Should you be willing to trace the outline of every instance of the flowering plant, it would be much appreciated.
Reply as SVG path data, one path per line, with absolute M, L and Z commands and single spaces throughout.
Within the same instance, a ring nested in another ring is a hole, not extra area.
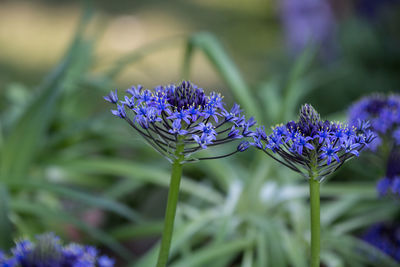
M 340 123 L 321 120 L 320 116 L 314 108 L 310 104 L 306 104 L 301 107 L 298 122 L 290 121 L 284 125 L 279 125 L 273 128 L 271 134 L 267 135 L 264 127 L 257 128 L 253 136 L 254 141 L 250 144 L 261 150 L 274 159 L 289 168 L 301 174 L 308 179 L 310 187 L 311 231 L 311 267 L 320 267 L 320 195 L 319 191 L 320 183 L 325 177 L 335 171 L 346 161 L 360 154 L 358 153 L 375 138 L 375 134 L 369 129 L 369 122 L 358 120 L 357 126 L 350 127 Z
M 157 86 L 153 91 L 145 89 L 141 86 L 133 87 L 127 90 L 129 96 L 125 96 L 123 101 L 119 101 L 116 90 L 103 98 L 117 107 L 111 113 L 123 119 L 145 139 L 148 143 L 173 164 L 166 211 L 164 228 L 158 260 L 157 267 L 166 266 L 171 242 L 182 171 L 182 163 L 208 159 L 214 159 L 229 156 L 238 152 L 244 151 L 250 146 L 247 141 L 241 142 L 233 152 L 213 157 L 197 158 L 193 157 L 194 153 L 213 146 L 217 146 L 250 136 L 254 134 L 250 129 L 256 122 L 253 118 L 246 120 L 239 106 L 235 104 L 229 111 L 225 109 L 225 105 L 220 94 L 213 92 L 208 95 L 200 88 L 188 81 L 184 81 L 178 85 Z
M 51 233 L 36 236 L 36 242 L 32 242 L 26 238 L 16 242 L 15 247 L 11 249 L 11 256 L 7 256 L 4 252 L 0 251 L 0 266 L 9 267 L 92 267 L 114 267 L 114 260 L 105 255 L 100 256 L 96 248 L 91 246 L 83 246 L 78 244 L 72 243 L 65 245 L 62 244 L 60 238 Z

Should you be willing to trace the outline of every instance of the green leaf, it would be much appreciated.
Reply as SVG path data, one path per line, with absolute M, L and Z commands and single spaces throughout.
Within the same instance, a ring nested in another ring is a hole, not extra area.
M 395 213 L 399 211 L 399 207 L 395 205 L 391 206 L 377 205 L 377 208 L 371 208 L 370 212 L 365 212 L 362 214 L 356 214 L 356 216 L 336 224 L 332 228 L 332 232 L 340 234 L 348 233 L 355 230 L 372 224 L 381 221 L 385 221 L 391 218 Z M 373 213 L 373 216 L 370 215 Z
M 281 108 L 281 112 L 282 116 L 281 121 L 285 121 L 289 120 L 294 113 L 300 99 L 303 95 L 302 80 L 301 80 L 312 63 L 315 57 L 315 49 L 312 47 L 307 48 L 295 62 L 290 72 L 285 86 L 283 90 L 283 102 Z
M 117 176 L 121 176 L 143 182 L 155 184 L 160 186 L 169 187 L 170 174 L 164 171 L 149 165 L 141 164 L 120 159 L 100 158 L 95 159 L 75 160 L 60 163 L 59 167 L 66 170 L 78 171 L 82 173 L 90 173 L 105 174 Z M 181 191 L 193 195 L 208 202 L 217 204 L 222 202 L 222 196 L 215 190 L 209 187 L 183 177 L 181 183 Z
M 9 217 L 10 212 L 9 211 L 9 197 L 7 188 L 1 181 L 0 184 L 0 249 L 5 250 L 5 251 L 10 248 L 13 242 L 12 233 L 12 228 L 11 223 Z
M 38 94 L 22 114 L 5 139 L 5 143 L 1 151 L 0 174 L 0 180 L 9 180 L 20 179 L 25 177 L 31 162 L 35 156 L 37 147 L 43 139 L 51 119 L 53 117 L 57 102 L 65 85 L 66 78 L 68 73 L 79 60 L 78 54 L 84 42 L 82 38 L 82 32 L 90 18 L 90 12 L 85 12 L 77 31 L 75 38 L 61 63 L 53 70 L 38 89 Z
M 11 181 L 7 183 L 11 188 L 39 190 L 42 190 L 54 193 L 60 196 L 76 200 L 83 204 L 100 208 L 116 213 L 132 221 L 140 221 L 140 215 L 139 215 L 129 207 L 125 205 L 106 198 L 103 196 L 94 196 L 84 192 L 72 189 L 62 185 L 53 184 L 41 181 L 39 182 L 29 180 L 23 182 L 15 181 L 13 182 Z
M 208 263 L 220 257 L 227 256 L 233 257 L 238 252 L 252 246 L 255 242 L 251 239 L 243 239 L 241 240 L 231 240 L 220 244 L 204 247 L 206 248 L 199 249 L 193 254 L 189 257 L 178 261 L 178 262 L 170 265 L 173 267 L 186 267 L 190 266 L 193 267 L 200 266 L 204 266 Z
M 351 196 L 357 195 L 358 197 L 366 199 L 367 198 L 372 199 L 376 199 L 377 195 L 375 185 L 374 183 L 366 182 L 348 182 L 344 183 L 332 182 L 327 183 L 323 183 L 321 186 L 321 196 L 328 197 L 336 197 L 346 195 L 353 195 Z
M 351 210 L 359 201 L 360 200 L 358 196 L 348 196 L 333 202 L 333 203 L 323 205 L 321 209 L 322 210 L 321 219 L 321 223 L 322 225 L 326 225 L 330 224 L 340 217 L 344 215 L 347 211 Z
M 163 228 L 163 222 L 158 221 L 156 222 L 143 222 L 139 225 L 135 224 L 131 224 L 123 226 L 120 226 L 110 231 L 110 235 L 114 237 L 116 239 L 120 241 L 131 240 L 136 238 L 157 236 L 161 235 Z

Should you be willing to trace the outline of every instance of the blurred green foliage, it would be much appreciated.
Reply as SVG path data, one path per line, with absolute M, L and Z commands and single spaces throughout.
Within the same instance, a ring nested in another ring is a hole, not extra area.
M 128 66 L 160 49 L 175 45 L 175 40 L 157 42 L 131 52 L 114 61 L 107 70 L 92 72 L 97 58 L 93 53 L 97 38 L 96 33 L 88 31 L 93 11 L 88 7 L 82 16 L 74 38 L 57 66 L 53 68 L 39 86 L 31 90 L 19 84 L 12 84 L 0 92 L 2 98 L 12 100 L 2 104 L 0 127 L 0 248 L 8 248 L 13 239 L 22 235 L 30 236 L 45 231 L 54 231 L 66 238 L 78 238 L 113 251 L 119 260 L 118 266 L 154 266 L 158 248 L 157 242 L 162 229 L 162 218 L 169 176 L 169 164 L 161 158 L 124 124 L 113 118 L 101 98 L 115 85 L 115 79 Z M 212 267 L 229 266 L 251 267 L 256 266 L 307 266 L 309 239 L 308 187 L 302 179 L 259 153 L 251 150 L 232 158 L 185 165 L 171 254 L 171 267 L 206 266 Z M 183 77 L 190 80 L 195 53 L 202 54 L 229 89 L 228 93 L 262 124 L 271 125 L 294 118 L 298 107 L 303 101 L 310 101 L 321 110 L 324 117 L 343 119 L 345 110 L 351 101 L 368 91 L 399 87 L 399 81 L 393 70 L 394 66 L 384 60 L 382 47 L 372 45 L 378 38 L 372 30 L 360 36 L 369 39 L 372 44 L 362 53 L 356 54 L 350 37 L 346 37 L 346 30 L 343 37 L 347 42 L 346 55 L 333 66 L 321 66 L 312 47 L 295 60 L 278 65 L 276 70 L 250 86 L 234 61 L 215 35 L 208 32 L 201 32 L 184 38 L 185 46 L 181 72 Z M 356 237 L 358 233 L 375 222 L 393 219 L 400 211 L 391 199 L 376 199 L 375 180 L 383 170 L 382 166 L 366 167 L 357 162 L 352 163 L 322 185 L 322 260 L 327 267 L 352 266 L 398 266 L 394 261 Z M 365 56 L 380 66 L 382 83 L 378 83 L 382 88 L 368 82 L 371 70 L 364 64 Z M 87 214 L 94 211 L 101 215 L 99 220 L 88 219 Z M 364 163 L 372 160 L 367 155 L 359 160 Z M 357 29 L 366 25 L 349 22 Z M 372 264 L 366 254 L 374 258 Z

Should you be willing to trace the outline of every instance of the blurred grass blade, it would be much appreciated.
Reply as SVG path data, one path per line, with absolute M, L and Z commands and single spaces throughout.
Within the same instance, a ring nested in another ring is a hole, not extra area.
M 395 262 L 392 258 L 373 246 L 356 237 L 344 235 L 339 236 L 335 234 L 329 233 L 325 233 L 325 237 L 323 241 L 332 250 L 337 251 L 340 256 L 346 264 L 345 266 L 358 266 L 362 267 L 366 266 L 387 267 L 399 267 L 400 265 L 399 263 Z
M 60 223 L 70 223 L 74 225 L 91 236 L 95 239 L 106 245 L 111 249 L 127 260 L 131 260 L 131 253 L 117 242 L 110 236 L 106 233 L 99 229 L 92 227 L 70 215 L 66 213 L 59 210 L 53 210 L 38 204 L 18 200 L 11 203 L 12 208 L 17 212 L 26 213 L 36 216 L 40 219 L 46 222 L 52 221 Z
M 126 54 L 119 59 L 115 61 L 115 62 L 111 68 L 105 72 L 103 76 L 111 80 L 117 76 L 126 66 L 140 60 L 146 56 L 152 54 L 157 51 L 168 48 L 173 45 L 175 45 L 178 41 L 182 41 L 182 36 L 174 36 L 162 40 L 158 40 L 154 42 L 147 44 L 144 46 L 136 49 L 133 52 Z
M 385 221 L 389 220 L 395 214 L 399 211 L 399 207 L 395 205 L 391 206 L 383 206 L 382 204 L 380 208 L 371 209 L 371 211 L 363 213 L 339 223 L 335 224 L 332 228 L 332 232 L 339 234 L 344 234 L 378 222 Z M 373 213 L 373 216 L 370 214 Z
M 220 257 L 225 256 L 230 256 L 232 259 L 238 251 L 245 250 L 254 244 L 254 240 L 250 239 L 242 239 L 240 240 L 235 240 L 217 244 L 212 246 L 208 246 L 204 248 L 196 250 L 196 253 L 192 254 L 190 257 L 181 259 L 176 263 L 171 265 L 171 267 L 189 267 L 204 266 Z
M 197 49 L 201 50 L 215 67 L 216 69 L 232 91 L 237 102 L 241 104 L 247 114 L 250 114 L 256 118 L 261 118 L 259 106 L 255 99 L 252 97 L 253 95 L 241 75 L 238 69 L 226 52 L 218 40 L 210 33 L 198 33 L 189 38 L 184 58 L 183 73 L 184 78 L 188 78 L 190 69 L 191 61 L 196 48 Z
M 367 198 L 372 199 L 376 199 L 377 195 L 376 189 L 375 187 L 375 183 L 363 182 L 348 182 L 344 183 L 332 182 L 322 184 L 321 189 L 321 196 L 328 197 L 335 197 L 347 195 L 352 196 L 356 195 L 361 198 L 365 199 Z
M 187 246 L 187 245 L 193 237 L 200 231 L 210 225 L 212 222 L 217 220 L 220 214 L 215 212 L 204 212 L 206 213 L 199 214 L 198 218 L 187 223 L 183 225 L 176 225 L 172 242 L 171 246 L 171 250 L 170 254 L 171 258 L 175 256 L 182 246 Z M 140 259 L 134 266 L 137 267 L 142 267 L 155 266 L 157 258 L 157 254 L 159 249 L 159 242 L 157 245 L 153 246 L 153 248 L 143 256 Z
M 162 221 L 158 222 L 159 221 L 155 222 L 146 222 L 139 225 L 135 224 L 135 225 L 131 224 L 123 226 L 120 226 L 110 231 L 110 235 L 114 238 L 119 241 L 123 241 L 130 240 L 137 238 L 159 236 L 161 235 L 163 227 L 163 223 Z
M 87 193 L 69 188 L 63 185 L 52 184 L 45 182 L 26 181 L 22 182 L 9 182 L 8 185 L 12 188 L 25 189 L 42 190 L 54 193 L 60 196 L 75 200 L 83 204 L 100 208 L 109 211 L 113 212 L 122 216 L 132 221 L 141 221 L 140 217 L 137 213 L 127 206 L 125 205 L 104 197 L 105 196 L 94 196 Z
M 292 114 L 294 114 L 297 108 L 298 103 L 303 94 L 304 89 L 300 88 L 302 84 L 302 79 L 306 72 L 310 67 L 315 57 L 316 53 L 315 49 L 312 47 L 308 47 L 298 58 L 295 62 L 292 69 L 291 69 L 285 86 L 283 92 L 283 101 L 282 105 L 281 110 L 282 117 L 280 121 L 286 121 L 291 119 Z
M 90 18 L 90 11 L 84 12 L 84 14 L 77 31 L 75 38 L 61 63 L 53 70 L 38 89 L 38 94 L 28 106 L 5 139 L 5 143 L 1 150 L 0 175 L 0 180 L 9 180 L 20 179 L 24 177 L 32 160 L 33 160 L 38 144 L 43 141 L 44 135 L 52 117 L 58 100 L 64 87 L 64 81 L 67 74 L 73 64 L 82 42 L 82 33 Z
M 11 247 L 13 242 L 12 233 L 12 228 L 11 223 L 9 219 L 9 198 L 6 186 L 0 181 L 0 250 L 2 250 L 6 251 Z
M 323 225 L 327 225 L 332 223 L 337 219 L 342 216 L 348 211 L 352 209 L 359 201 L 359 199 L 357 195 L 356 196 L 352 195 L 353 196 L 346 197 L 325 205 L 321 208 L 322 212 L 321 217 L 321 224 Z
M 152 166 L 146 166 L 146 165 L 119 159 L 101 158 L 96 159 L 78 160 L 63 162 L 58 166 L 62 169 L 68 170 L 69 169 L 75 172 L 88 173 L 95 173 L 112 175 L 117 176 L 124 176 L 128 178 L 147 183 L 151 183 L 162 186 L 167 187 L 169 186 L 169 173 L 161 170 Z M 217 204 L 223 201 L 221 195 L 213 189 L 209 187 L 183 177 L 181 187 L 182 192 L 190 194 L 208 202 Z

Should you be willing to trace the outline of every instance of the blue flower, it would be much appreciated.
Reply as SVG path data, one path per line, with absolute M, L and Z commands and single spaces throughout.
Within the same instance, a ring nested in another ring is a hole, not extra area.
M 353 104 L 350 108 L 348 113 L 349 123 L 359 128 L 360 119 L 363 120 L 369 120 L 371 124 L 371 130 L 375 131 L 380 137 L 371 145 L 370 149 L 374 151 L 378 149 L 382 143 L 390 142 L 388 143 L 398 145 L 400 144 L 400 133 L 399 129 L 400 125 L 400 95 L 396 94 L 389 95 L 379 94 L 375 94 L 363 98 Z
M 111 110 L 112 114 L 117 116 L 121 118 L 125 118 L 126 117 L 126 113 L 124 108 L 124 104 L 120 105 L 121 104 L 117 104 L 117 110 Z
M 386 175 L 377 184 L 377 190 L 380 196 L 389 194 L 400 195 L 398 188 L 397 177 L 400 176 L 400 102 L 400 95 L 396 94 L 387 95 L 381 94 L 376 94 L 362 98 L 353 104 L 349 110 L 349 121 L 351 125 L 355 125 L 359 129 L 360 119 L 368 119 L 371 123 L 371 128 L 379 135 L 373 142 L 369 144 L 368 148 L 375 153 L 380 153 L 382 157 L 387 157 L 387 148 L 389 148 L 389 159 L 386 168 Z M 368 135 L 373 133 L 367 132 Z
M 393 132 L 392 136 L 395 141 L 396 145 L 400 145 L 400 126 L 396 128 Z
M 229 112 L 225 110 L 223 110 L 222 114 L 225 118 L 226 121 L 230 121 L 237 120 L 238 118 L 238 117 L 242 111 L 240 108 L 240 105 L 239 105 L 235 103 L 234 105 Z
M 202 121 L 198 126 L 193 129 L 200 131 L 204 134 L 209 135 L 214 135 L 214 136 L 218 133 L 214 130 L 214 126 L 210 123 L 204 124 Z
M 123 97 L 125 98 L 125 101 L 121 101 L 121 103 L 127 106 L 128 108 L 133 109 L 135 106 L 135 99 L 134 97 L 130 97 L 130 98 L 127 96 Z
M 201 134 L 203 135 L 200 136 L 196 135 L 192 135 L 193 139 L 204 149 L 206 149 L 208 145 L 212 144 L 213 143 L 212 141 L 216 138 L 212 135 Z
M 235 127 L 235 125 L 233 126 L 232 127 L 228 134 L 228 138 L 233 139 L 240 139 L 244 137 L 241 135 L 240 134 L 240 130 Z
M 315 149 L 314 146 L 308 142 L 314 138 L 308 137 L 310 136 L 305 137 L 301 135 L 298 134 L 293 141 L 293 144 L 291 148 L 292 151 L 296 151 L 299 155 L 302 155 L 303 153 L 303 149 L 304 147 L 310 150 L 314 150 Z
M 234 104 L 229 111 L 224 108 L 223 98 L 220 94 L 213 92 L 207 96 L 201 88 L 188 81 L 183 81 L 182 83 L 156 87 L 152 90 L 145 89 L 141 86 L 133 87 L 126 91 L 131 96 L 126 96 L 122 102 L 114 101 L 118 98 L 114 92 L 110 93 L 106 100 L 112 97 L 113 101 L 109 102 L 117 106 L 117 110 L 112 110 L 112 114 L 125 120 L 133 128 L 151 145 L 166 158 L 174 160 L 176 158 L 175 151 L 178 144 L 184 144 L 183 154 L 186 161 L 199 160 L 193 157 L 196 152 L 211 146 L 222 145 L 240 139 L 254 135 L 251 128 L 257 122 L 252 118 L 246 120 L 238 104 Z
M 188 124 L 190 124 L 189 117 L 190 119 L 190 116 L 186 110 L 181 109 L 180 111 L 173 112 L 171 116 L 167 117 L 167 119 L 174 119 L 179 120 L 179 123 L 182 120 L 186 122 Z
M 377 190 L 380 196 L 386 195 L 389 191 L 389 188 L 390 190 L 392 184 L 391 179 L 385 177 L 381 179 L 377 182 Z
M 98 263 L 99 267 L 113 267 L 115 262 L 115 260 L 108 257 L 109 256 L 104 255 L 100 257 L 99 256 Z
M 250 143 L 247 141 L 242 141 L 239 145 L 237 149 L 242 152 L 246 150 L 250 147 Z
M 398 262 L 400 262 L 400 225 L 393 223 L 379 223 L 372 226 L 362 235 L 362 239 L 366 242 L 374 246 L 380 250 L 384 253 L 388 255 Z
M 400 197 L 400 149 L 396 148 L 391 151 L 388 158 L 387 162 L 386 171 L 385 177 L 380 179 L 377 184 L 377 189 L 379 196 L 389 195 L 396 196 Z
M 351 138 L 355 135 L 348 135 L 348 137 L 342 144 L 342 148 L 344 148 L 346 153 L 351 153 L 356 156 L 358 157 L 359 155 L 359 151 L 357 149 L 360 145 L 360 143 L 354 142 L 354 138 Z
M 104 99 L 109 102 L 115 104 L 119 101 L 118 100 L 117 89 L 114 91 L 116 92 L 112 92 L 112 91 L 106 96 L 104 96 Z
M 329 130 L 328 128 L 324 128 L 320 130 L 319 129 L 317 136 L 316 134 L 315 138 L 318 138 L 319 142 L 319 144 L 327 142 L 329 142 L 332 136 L 330 135 Z
M 328 175 L 340 167 L 342 163 L 354 157 L 359 155 L 359 151 L 372 142 L 375 136 L 368 128 L 368 122 L 362 122 L 356 127 L 350 127 L 338 123 L 327 121 L 322 121 L 319 115 L 311 105 L 306 104 L 301 107 L 298 122 L 290 121 L 284 125 L 279 125 L 273 128 L 271 134 L 267 135 L 263 128 L 257 128 L 253 136 L 253 141 L 252 145 L 262 150 L 269 156 L 293 170 L 302 174 L 308 179 L 310 172 L 316 172 L 320 179 Z
M 340 160 L 337 154 L 337 152 L 341 149 L 338 147 L 333 147 L 332 144 L 328 144 L 328 145 L 321 148 L 321 151 L 323 151 L 320 156 L 321 159 L 327 159 L 327 165 L 330 165 L 332 160 L 332 158 L 336 160 L 339 164 L 340 162 Z
M 177 119 L 173 122 L 172 127 L 173 128 L 169 129 L 169 131 L 170 133 L 180 135 L 185 135 L 189 132 L 180 128 L 182 127 L 181 122 L 179 119 Z
M 32 242 L 28 240 L 23 240 L 16 242 L 15 247 L 11 249 L 10 255 L 6 255 L 0 251 L 0 266 L 5 267 L 76 267 L 93 267 L 97 266 L 102 267 L 114 267 L 114 260 L 105 256 L 98 257 L 97 249 L 91 246 L 84 247 L 77 244 L 70 244 L 63 246 L 60 239 L 52 233 L 47 233 L 36 237 L 36 242 Z

